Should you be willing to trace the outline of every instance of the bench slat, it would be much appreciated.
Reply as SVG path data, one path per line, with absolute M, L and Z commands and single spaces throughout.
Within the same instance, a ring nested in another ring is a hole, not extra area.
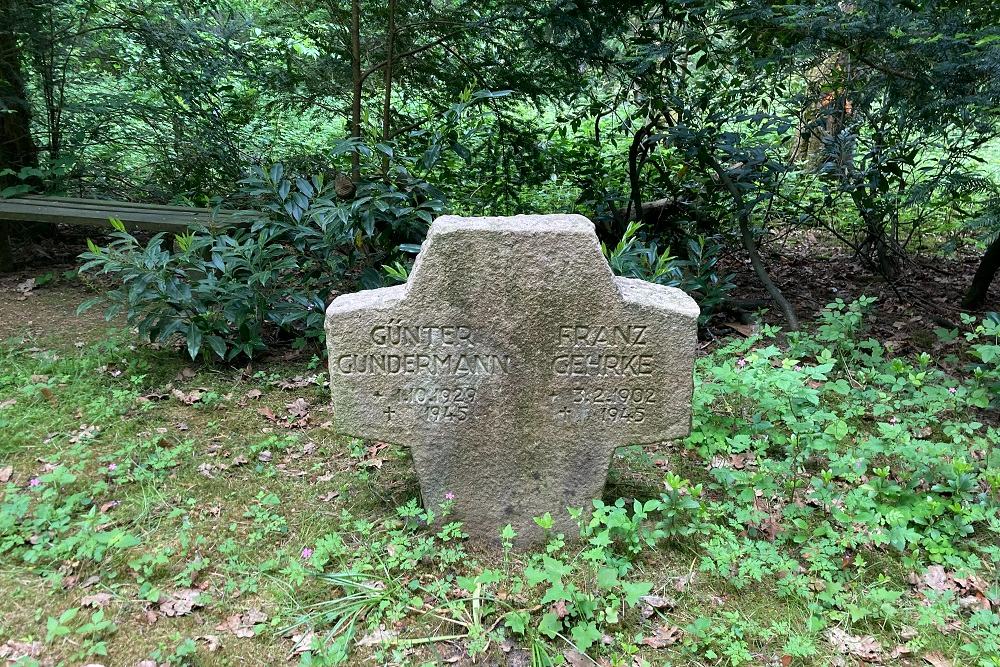
M 187 213 L 193 212 L 202 213 L 214 213 L 221 216 L 252 214 L 257 212 L 226 209 L 216 209 L 184 206 L 150 204 L 112 200 L 87 198 L 78 198 L 34 195 L 24 195 L 17 198 L 15 201 L 53 202 L 85 207 L 110 207 L 123 210 L 130 209 L 146 209 L 158 211 L 171 211 Z
M 211 227 L 215 226 L 247 224 L 254 212 L 202 209 L 190 207 L 163 207 L 152 205 L 136 205 L 108 200 L 76 200 L 65 198 L 31 196 L 5 200 L 0 200 L 0 220 L 87 225 L 105 227 L 110 227 L 109 218 L 113 217 L 121 220 L 127 228 L 157 231 L 182 231 L 190 225 L 201 224 Z

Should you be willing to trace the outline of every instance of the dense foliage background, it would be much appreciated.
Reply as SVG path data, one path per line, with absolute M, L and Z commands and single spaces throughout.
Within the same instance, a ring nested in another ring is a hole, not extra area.
M 103 231 L 0 223 L 0 272 L 0 305 L 0 662 L 20 665 L 366 664 L 650 667 L 654 665 L 910 665 L 1000 667 L 1000 284 L 991 287 L 1000 259 L 1000 4 L 989 0 L 0 0 L 0 200 L 32 193 L 238 210 L 228 225 L 149 235 L 115 220 Z M 452 511 L 464 498 L 423 498 L 406 447 L 337 435 L 321 349 L 324 307 L 339 293 L 404 281 L 431 220 L 444 212 L 472 215 L 577 212 L 593 219 L 614 272 L 685 289 L 703 308 L 690 436 L 682 440 L 617 449 L 604 495 L 589 508 L 557 508 L 535 519 L 549 539 L 535 551 L 515 550 L 516 530 L 501 527 L 495 549 L 469 544 Z M 112 323 L 72 310 L 94 294 Z M 554 531 L 561 509 L 579 519 L 579 536 Z M 135 345 L 134 331 L 164 345 Z
M 769 273 L 761 246 L 803 231 L 819 231 L 850 250 L 857 262 L 891 282 L 918 252 L 935 258 L 972 248 L 984 253 L 981 268 L 963 295 L 966 307 L 982 307 L 1000 260 L 1000 194 L 997 177 L 1000 94 L 1000 16 L 992 0 L 815 2 L 590 1 L 234 0 L 3 0 L 0 39 L 0 164 L 6 197 L 29 191 L 264 211 L 251 228 L 194 231 L 186 241 L 136 239 L 123 232 L 104 252 L 91 247 L 88 268 L 121 274 L 128 288 L 112 294 L 113 302 L 155 338 L 184 334 L 194 355 L 206 339 L 221 356 L 251 354 L 278 338 L 321 337 L 320 318 L 301 309 L 320 308 L 333 292 L 400 280 L 433 215 L 444 212 L 480 215 L 574 211 L 591 216 L 621 272 L 681 286 L 700 299 L 707 322 L 718 310 L 749 307 L 727 296 L 730 278 L 716 266 L 720 253 L 745 257 L 789 328 L 797 328 L 797 314 Z

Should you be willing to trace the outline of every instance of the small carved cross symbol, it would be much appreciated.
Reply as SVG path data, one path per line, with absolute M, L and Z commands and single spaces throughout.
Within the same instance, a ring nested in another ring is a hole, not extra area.
M 386 416 L 386 420 L 387 422 L 391 421 L 393 415 L 395 411 L 393 407 L 389 406 L 387 406 L 384 411 L 384 413 Z
M 559 410 L 557 414 L 561 418 L 563 422 L 570 422 L 571 409 L 568 407 L 564 407 Z

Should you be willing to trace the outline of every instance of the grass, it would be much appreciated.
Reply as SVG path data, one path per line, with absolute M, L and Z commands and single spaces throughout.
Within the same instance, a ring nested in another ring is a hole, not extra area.
M 480 660 L 622 665 L 862 664 L 865 646 L 845 647 L 828 633 L 841 628 L 859 642 L 878 642 L 878 659 L 914 664 L 939 654 L 954 664 L 995 665 L 1000 622 L 958 600 L 963 594 L 929 590 L 918 582 L 929 565 L 940 564 L 950 581 L 973 575 L 979 607 L 997 605 L 997 466 L 991 449 L 962 463 L 956 453 L 986 447 L 986 423 L 938 455 L 930 443 L 948 440 L 925 433 L 928 467 L 911 473 L 938 477 L 914 482 L 917 497 L 888 489 L 869 507 L 851 489 L 878 481 L 877 465 L 899 466 L 887 479 L 908 489 L 905 455 L 885 448 L 868 463 L 863 483 L 836 471 L 832 504 L 854 514 L 844 523 L 815 508 L 824 470 L 837 470 L 839 456 L 861 456 L 867 439 L 880 432 L 872 412 L 856 409 L 862 393 L 836 403 L 841 381 L 831 374 L 810 413 L 793 408 L 811 389 L 791 367 L 774 366 L 764 339 L 722 351 L 702 364 L 694 438 L 688 443 L 619 450 L 604 501 L 638 498 L 662 503 L 645 523 L 630 524 L 632 500 L 588 529 L 589 545 L 563 545 L 557 537 L 544 553 L 493 552 L 465 542 L 443 508 L 418 508 L 419 488 L 403 448 L 371 449 L 365 443 L 336 436 L 331 429 L 321 362 L 306 357 L 241 369 L 187 365 L 174 351 L 135 348 L 118 332 L 105 342 L 47 348 L 44 339 L 0 345 L 0 471 L 10 469 L 0 502 L 0 642 L 10 659 L 33 649 L 40 664 L 137 664 L 144 659 L 174 665 L 301 664 L 443 664 L 460 655 L 478 655 Z M 893 383 L 907 441 L 932 417 L 943 430 L 984 420 L 988 412 L 947 403 L 952 393 Z M 881 531 L 905 511 L 926 517 L 901 524 L 915 533 L 902 551 L 861 535 Z M 920 494 L 953 504 L 927 527 L 928 506 L 915 505 Z M 815 434 L 801 455 L 777 432 Z M 673 600 L 669 605 L 646 609 L 636 596 L 642 592 Z M 299 398 L 309 403 L 307 424 L 287 407 Z M 975 481 L 969 494 L 929 488 Z M 973 394 L 972 380 L 959 380 L 957 399 Z M 654 524 L 662 533 L 652 548 L 642 540 Z M 677 628 L 678 634 L 656 646 L 657 631 Z M 596 663 L 571 651 L 588 642 Z M 776 536 L 767 537 L 768 515 L 781 525 Z M 613 546 L 588 548 L 603 535 L 611 535 Z M 171 613 L 188 594 L 198 604 Z M 958 374 L 961 364 L 942 359 L 943 368 Z M 974 529 L 960 541 L 951 530 Z M 747 450 L 758 457 L 741 469 Z M 755 445 L 770 429 L 772 442 Z

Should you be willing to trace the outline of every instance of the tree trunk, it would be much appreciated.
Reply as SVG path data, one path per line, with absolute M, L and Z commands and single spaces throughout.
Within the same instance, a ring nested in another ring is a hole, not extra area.
M 794 308 L 771 279 L 757 249 L 750 224 L 750 213 L 742 193 L 717 160 L 709 155 L 707 159 L 709 165 L 718 176 L 733 198 L 739 210 L 739 215 L 738 219 L 742 242 L 748 254 L 752 267 L 761 283 L 782 312 L 790 331 L 798 331 L 800 327 Z
M 360 0 L 352 0 L 351 19 L 351 57 L 353 92 L 352 97 L 351 120 L 351 139 L 361 140 L 361 118 L 362 88 L 363 82 L 361 66 L 360 37 Z M 360 180 L 360 153 L 357 149 L 352 152 L 352 180 L 356 185 Z
M 0 27 L 0 110 L 0 166 L 0 170 L 10 169 L 16 172 L 26 167 L 38 167 L 38 150 L 30 131 L 31 113 L 22 72 L 22 53 L 13 27 L 15 23 L 13 18 L 18 9 L 16 0 L 0 0 L 0 13 L 6 20 Z M 0 272 L 13 270 L 13 259 L 9 237 L 10 223 L 0 223 Z M 0 190 L 20 182 L 15 176 L 0 176 Z
M 0 107 L 4 112 L 0 114 L 0 169 L 12 169 L 16 171 L 26 167 L 38 167 L 38 150 L 30 133 L 31 109 L 28 101 L 22 71 L 22 56 L 17 39 L 11 28 L 10 22 L 0 26 Z M 0 15 L 7 17 L 12 16 L 16 9 L 12 0 L 0 0 Z
M 8 229 L 10 224 L 6 222 L 0 222 L 0 273 L 13 271 L 14 267 L 13 256 L 11 248 Z
M 391 103 L 393 68 L 393 53 L 396 34 L 395 22 L 396 18 L 397 0 L 389 0 L 388 30 L 386 44 L 386 62 L 384 79 L 385 83 L 382 124 L 382 142 L 385 143 L 389 141 L 391 134 Z M 382 156 L 382 171 L 383 177 L 387 176 L 390 162 L 387 154 Z
M 963 306 L 967 308 L 981 308 L 985 303 L 989 288 L 1000 267 L 1000 233 L 997 237 L 988 247 L 983 257 L 971 283 L 963 299 Z

